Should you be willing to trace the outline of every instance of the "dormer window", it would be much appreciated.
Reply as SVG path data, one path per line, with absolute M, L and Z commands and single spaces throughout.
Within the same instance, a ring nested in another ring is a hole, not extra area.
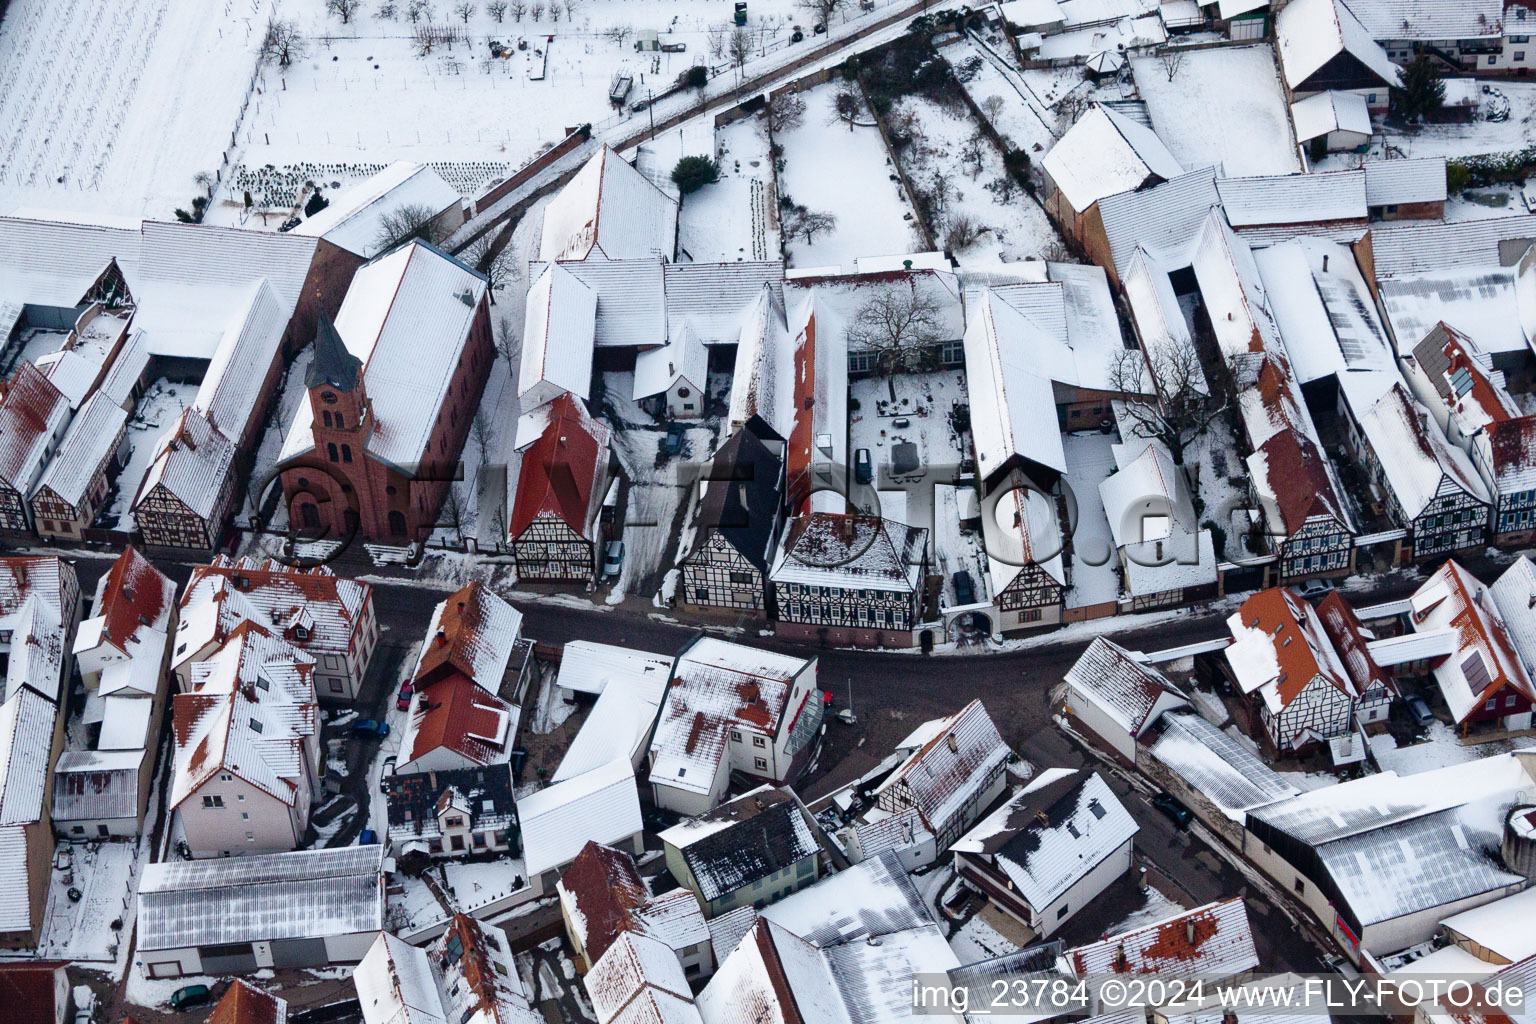
M 295 626 L 294 631 L 294 639 L 301 641 L 307 641 L 309 638 L 309 630 L 302 626 Z

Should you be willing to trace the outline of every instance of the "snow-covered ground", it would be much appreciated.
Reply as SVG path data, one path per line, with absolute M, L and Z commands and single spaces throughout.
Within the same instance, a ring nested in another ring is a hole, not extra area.
M 807 107 L 802 126 L 778 134 L 777 140 L 785 152 L 778 183 L 781 195 L 814 212 L 831 214 L 838 219 L 832 231 L 816 234 L 808 244 L 802 234 L 785 240 L 786 255 L 791 266 L 814 267 L 852 264 L 855 258 L 909 253 L 920 247 L 914 213 L 901 186 L 877 128 L 839 121 L 833 108 L 837 85 L 827 84 L 803 92 Z
M 772 174 L 766 138 L 760 118 L 749 118 L 730 124 L 716 132 L 716 152 L 721 178 L 682 200 L 679 222 L 679 247 L 696 262 L 723 262 L 776 259 L 780 252 Z
M 985 920 L 982 913 L 978 912 L 962 925 L 947 941 L 962 965 L 967 965 L 1016 952 L 1019 947 L 1003 935 Z
M 87 845 L 60 845 L 70 851 L 73 877 L 67 883 L 63 872 L 53 870 L 38 953 L 43 958 L 112 963 L 117 957 L 120 943 L 125 943 L 131 930 L 130 906 L 136 890 L 139 852 L 138 845 L 132 842 L 106 842 L 93 848 Z M 68 892 L 71 888 L 79 890 L 82 895 L 78 902 L 70 902 Z M 125 926 L 115 930 L 110 925 L 116 920 Z
M 962 267 L 1038 257 L 1059 245 L 1061 241 L 1039 204 L 1018 187 L 1004 168 L 1002 154 L 980 132 L 968 108 L 961 104 L 945 105 L 915 94 L 901 100 L 897 110 L 910 110 L 916 117 L 919 133 L 900 155 L 904 168 L 917 191 L 935 196 L 934 232 L 941 247 L 954 253 Z M 966 246 L 947 236 L 952 226 L 969 224 L 976 237 Z M 946 192 L 948 197 L 940 204 L 936 197 Z
M 1431 124 L 1410 128 L 1379 124 L 1378 129 L 1384 135 L 1384 144 L 1402 155 L 1416 157 L 1441 155 L 1451 157 L 1507 152 L 1527 147 L 1536 135 L 1536 82 L 1499 81 L 1486 83 L 1509 101 L 1509 117 L 1502 121 L 1477 120 L 1461 124 Z M 1381 146 L 1373 146 L 1370 156 L 1379 158 Z
M 1117 600 L 1120 588 L 1117 557 L 1099 486 L 1116 468 L 1111 448 L 1117 441 L 1115 435 L 1096 433 L 1070 433 L 1063 437 L 1068 482 L 1076 499 L 1077 518 L 1071 532 L 1073 551 L 1072 588 L 1067 592 L 1067 607 L 1076 608 L 1109 603 Z
M 276 420 L 269 422 L 258 449 L 250 479 L 251 485 L 243 499 L 242 516 L 250 516 L 256 513 L 255 503 L 273 493 L 281 494 L 281 487 L 274 478 L 271 485 L 263 487 L 264 483 L 273 472 L 289 428 L 292 423 L 300 401 L 308 401 L 308 392 L 305 383 L 308 367 L 313 358 L 313 346 L 309 345 L 300 351 L 288 368 L 279 399 Z M 268 525 L 271 530 L 281 532 L 287 528 L 287 506 L 279 497 L 274 502 L 274 520 Z
M 460 909 L 473 908 L 508 895 L 527 886 L 527 875 L 522 859 L 500 858 L 492 861 L 473 862 L 450 860 L 445 861 L 443 869 L 446 882 L 454 901 Z
M 103 514 L 108 523 L 115 519 L 113 528 L 125 532 L 135 530 L 135 524 L 130 508 L 141 484 L 149 470 L 157 443 L 178 415 L 193 402 L 199 388 L 194 384 L 172 382 L 165 378 L 159 378 L 150 384 L 129 418 L 125 438 L 129 453 L 126 465 L 116 480 L 113 501 Z
M 64 5 L 53 0 L 13 0 L 0 28 L 0 171 L 0 212 L 25 207 L 150 216 L 167 220 L 198 191 L 194 175 L 217 172 L 252 82 L 258 45 L 271 0 L 82 0 Z
M 1136 58 L 1131 61 L 1135 81 L 1148 109 L 1155 130 L 1186 170 L 1220 164 L 1228 177 L 1294 173 L 1302 169 L 1277 74 L 1273 50 L 1267 43 L 1248 47 L 1227 47 L 1186 52 L 1171 82 L 1161 59 L 1156 57 Z
M 1381 769 L 1395 771 L 1401 775 L 1409 775 L 1455 764 L 1463 763 L 1511 751 L 1522 746 L 1520 742 L 1512 740 L 1500 740 L 1482 744 L 1463 744 L 1457 737 L 1452 727 L 1437 719 L 1428 726 L 1428 737 L 1422 742 L 1399 748 L 1390 733 L 1369 737 L 1371 751 Z

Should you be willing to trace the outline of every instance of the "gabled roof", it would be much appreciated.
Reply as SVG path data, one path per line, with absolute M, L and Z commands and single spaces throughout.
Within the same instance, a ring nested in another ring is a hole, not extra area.
M 91 483 L 104 468 L 107 460 L 113 453 L 128 417 L 127 412 L 107 394 L 97 391 L 86 400 L 71 422 L 58 448 L 32 490 L 34 497 L 46 488 L 62 500 L 79 510 Z
M 782 498 L 779 482 L 784 472 L 785 442 L 761 417 L 753 415 L 714 455 L 695 519 L 695 536 L 700 538 L 690 555 L 699 554 L 713 531 L 762 572 L 767 572 L 775 538 L 774 531 Z
M 1183 173 L 1182 167 L 1154 131 L 1109 108 L 1095 105 L 1071 127 L 1041 161 L 1043 167 L 1077 212 L 1081 213 L 1101 198 L 1176 177 Z
M 1440 40 L 1444 39 L 1498 37 L 1503 23 L 1504 0 L 1348 0 L 1349 7 L 1373 38 L 1380 40 Z
M 401 741 L 402 764 L 416 761 L 434 750 L 446 749 L 477 765 L 499 763 L 507 759 L 520 714 L 519 710 L 456 670 L 449 670 L 429 687 L 418 688 L 412 698 L 408 720 Z
M 514 541 L 541 515 L 553 515 L 565 523 L 578 535 L 590 539 L 596 513 L 603 496 L 597 485 L 607 472 L 611 431 L 606 425 L 592 418 L 580 401 L 567 393 L 551 403 L 549 420 L 538 440 L 524 452 L 508 533 Z
M 1075 689 L 1091 696 L 1099 707 L 1132 735 L 1138 735 L 1155 721 L 1149 716 L 1165 696 L 1180 704 L 1188 704 L 1185 695 L 1158 671 L 1136 660 L 1123 648 L 1103 637 L 1095 639 L 1064 676 L 1065 680 Z
M 408 206 L 424 209 L 433 217 L 462 202 L 460 194 L 429 166 L 411 161 L 396 161 L 364 181 L 332 197 L 329 205 L 294 228 L 292 234 L 319 238 L 364 258 L 372 258 L 382 251 L 381 232 L 384 219 Z
M 142 653 L 158 662 L 163 652 L 164 634 L 175 605 L 176 585 L 129 544 L 98 583 L 93 618 L 82 624 L 74 646 L 77 653 L 106 641 L 132 658 L 140 653 L 138 645 L 150 631 L 158 631 L 161 648 L 147 649 Z
M 1372 259 L 1378 281 L 1399 276 L 1418 274 L 1444 275 L 1449 271 L 1467 268 L 1491 269 L 1512 266 L 1523 251 L 1536 241 L 1536 216 L 1520 214 L 1463 221 L 1398 222 L 1374 225 L 1371 230 Z
M 1259 226 L 1305 224 L 1330 221 L 1364 221 L 1368 214 L 1364 171 L 1341 170 L 1328 172 L 1217 179 L 1216 185 L 1229 223 L 1236 229 Z
M 1362 166 L 1366 176 L 1367 203 L 1372 207 L 1388 205 L 1433 202 L 1444 202 L 1448 196 L 1445 156 L 1366 161 Z
M 359 962 L 351 975 L 366 1024 L 448 1024 L 427 951 L 404 941 L 388 931 L 382 931 Z
M 1292 89 L 1302 87 L 1312 75 L 1341 54 L 1346 54 L 1384 85 L 1397 85 L 1400 71 L 1354 14 L 1339 0 L 1293 0 L 1276 17 L 1275 28 L 1279 56 L 1286 84 Z
M 927 724 L 932 734 L 905 759 L 874 791 L 878 794 L 901 786 L 928 826 L 937 833 L 945 828 L 975 794 L 985 788 L 1012 754 L 979 698 L 952 715 Z
M 1318 677 L 1347 695 L 1354 695 L 1353 685 L 1315 610 L 1291 588 L 1280 587 L 1261 591 L 1247 598 L 1227 622 L 1235 640 L 1224 652 L 1242 694 L 1258 693 L 1275 716 L 1293 702 Z
M 414 677 L 423 688 L 442 672 L 450 669 L 466 675 L 491 694 L 498 692 L 520 635 L 522 614 L 479 581 L 472 581 L 436 606 L 420 651 Z
M 1189 266 L 1193 243 L 1200 237 L 1200 226 L 1220 199 L 1215 186 L 1216 172 L 1214 168 L 1200 168 L 1148 189 L 1105 197 L 1099 207 L 1114 266 L 1118 275 L 1124 275 L 1136 250 L 1143 249 L 1149 258 L 1169 271 Z
M 1483 706 L 1485 701 L 1506 688 L 1536 702 L 1536 690 L 1504 624 L 1490 590 L 1452 559 L 1412 595 L 1410 620 L 1416 632 L 1428 632 L 1450 628 L 1456 632 L 1456 650 L 1432 670 L 1454 720 L 1459 723 Z
M 632 396 L 637 401 L 663 393 L 678 383 L 685 383 L 693 389 L 702 407 L 708 380 L 708 349 L 689 323 L 684 322 L 665 344 L 642 352 L 636 358 Z
M 1464 432 L 1470 435 L 1480 427 L 1521 417 L 1520 408 L 1502 384 L 1502 375 L 1495 379 L 1491 360 L 1474 339 L 1440 320 L 1412 350 L 1413 358 L 1447 409 L 1456 417 Z
M 43 799 L 50 769 L 49 760 L 58 709 L 52 701 L 28 687 L 9 695 L 0 706 L 0 826 L 27 825 L 40 821 L 44 810 Z
M 7 1006 L 8 1024 L 56 1024 L 63 1016 L 65 1007 L 56 1005 L 57 973 L 64 969 L 65 964 L 57 961 L 42 961 L 33 963 L 15 962 L 0 964 L 0 1002 Z
M 1176 773 L 1189 786 L 1206 797 L 1230 819 L 1242 825 L 1249 810 L 1298 794 L 1299 790 L 1264 764 L 1249 746 L 1208 722 L 1195 711 L 1179 710 L 1162 715 L 1155 727 L 1148 749 L 1150 755 Z
M 1357 696 L 1379 687 L 1389 694 L 1397 693 L 1397 688 L 1391 677 L 1373 658 L 1368 645 L 1375 637 L 1363 627 L 1353 608 L 1345 601 L 1339 591 L 1333 590 L 1317 605 L 1316 612 L 1353 685 Z
M 679 848 L 704 901 L 714 901 L 786 870 L 803 859 L 815 856 L 819 848 L 811 823 L 792 790 L 763 786 L 721 805 L 699 818 L 686 820 L 662 833 L 662 841 Z
M 590 393 L 597 301 L 597 295 L 561 264 L 553 262 L 534 282 L 527 295 L 518 386 L 519 398 L 533 393 L 538 402 L 554 398 L 549 392 L 554 388 L 586 399 Z
M 632 767 L 622 756 L 603 766 L 520 798 L 516 806 L 523 839 L 525 866 L 531 878 L 573 861 L 588 841 L 613 844 L 628 841 L 643 829 L 637 788 Z
M 146 497 L 159 486 L 201 519 L 210 520 L 215 511 L 227 480 L 232 471 L 236 452 L 236 444 L 212 425 L 204 413 L 190 406 L 182 412 L 156 443 L 150 467 L 142 481 L 134 501 L 135 515 Z
M 281 358 L 281 350 L 291 313 L 269 282 L 262 280 L 246 287 L 243 297 L 215 349 L 192 406 L 206 414 L 214 426 L 236 441 L 245 435 L 253 417 L 264 415 L 266 410 L 257 408 L 266 381 Z
M 814 946 L 771 921 L 760 918 L 721 965 L 699 997 L 698 1005 L 711 1024 L 849 1024 L 850 1018 L 844 1007 L 830 968 Z
M 1054 768 L 1041 773 L 953 845 L 952 850 L 988 859 L 1009 879 L 1014 890 L 1040 912 L 1134 837 L 1139 827 L 1100 776 L 1092 771 Z
M 802 584 L 915 593 L 919 588 L 928 531 L 874 516 L 815 512 L 790 520 L 770 577 L 777 584 Z
M 609 260 L 627 260 L 659 255 L 670 260 L 675 247 L 677 204 L 605 144 L 554 198 L 545 209 L 540 248 L 540 259 L 562 262 L 584 260 L 593 255 Z
M 1486 504 L 1490 499 L 1486 487 L 1463 450 L 1449 444 L 1438 426 L 1409 394 L 1403 383 L 1395 382 L 1384 395 L 1362 410 L 1347 387 L 1343 391 L 1357 422 L 1404 514 L 1415 520 L 1434 498 L 1453 488 Z
M 1067 951 L 1064 955 L 1077 975 L 1120 973 L 1157 973 L 1167 977 L 1187 977 L 1226 978 L 1258 967 L 1259 961 L 1243 899 L 1237 898 L 1207 904 L 1156 923 L 1114 935 Z
M 1369 136 L 1373 130 L 1365 97 L 1357 93 L 1330 90 L 1308 96 L 1292 104 L 1291 113 L 1297 141 L 1301 143 L 1338 131 Z M 1366 188 L 1369 196 L 1371 188 L 1370 174 L 1366 175 Z
M 204 1024 L 286 1024 L 288 1017 L 288 1004 L 286 1000 L 268 993 L 241 979 L 234 979 Z
M 694 1007 L 692 993 L 680 963 L 673 950 L 663 942 L 645 935 L 626 931 L 593 964 L 583 981 L 600 1024 L 700 1024 L 700 1015 Z
M 1395 351 L 1375 307 L 1374 299 L 1349 247 L 1335 241 L 1312 237 L 1297 237 L 1254 252 L 1253 258 L 1295 377 L 1302 384 L 1347 371 L 1385 370 L 1397 375 Z
M 362 360 L 348 349 L 337 332 L 334 322 L 322 311 L 317 318 L 317 325 L 313 348 L 313 357 L 306 371 L 305 386 L 312 389 L 323 386 L 330 386 L 342 392 L 351 392 L 361 377 L 363 366 Z
M 0 402 L 0 482 L 8 483 L 19 492 L 24 502 L 30 494 L 33 483 L 44 467 L 47 451 L 70 416 L 69 401 L 31 362 L 23 362 L 4 389 Z

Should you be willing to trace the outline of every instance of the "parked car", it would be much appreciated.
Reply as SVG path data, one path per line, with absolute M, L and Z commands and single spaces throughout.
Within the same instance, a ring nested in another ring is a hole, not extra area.
M 896 429 L 906 429 L 910 427 L 911 422 L 909 417 L 901 416 L 892 420 L 892 427 Z
M 173 1010 L 180 1011 L 193 1006 L 205 1005 L 211 1001 L 211 993 L 209 987 L 204 984 L 194 984 L 177 989 L 172 993 L 169 1004 Z
M 854 467 L 856 484 L 870 484 L 873 476 L 871 455 L 869 449 L 861 448 L 856 450 Z
M 975 603 L 976 598 L 973 578 L 968 570 L 959 570 L 953 574 L 952 579 L 957 605 L 961 606 Z
M 1311 579 L 1302 583 L 1298 589 L 1302 597 L 1308 600 L 1320 599 L 1324 597 L 1334 589 L 1334 585 L 1331 581 L 1320 579 Z
M 602 576 L 606 579 L 617 579 L 621 572 L 624 554 L 624 541 L 609 541 L 604 548 L 604 556 L 602 568 Z
M 385 792 L 387 789 L 387 780 L 394 774 L 397 761 L 396 755 L 389 755 L 384 761 L 382 765 L 380 777 L 380 792 Z
M 397 695 L 396 705 L 397 709 L 403 711 L 408 710 L 414 690 L 412 681 L 406 681 L 401 687 Z
M 685 427 L 680 423 L 674 423 L 669 426 L 667 433 L 662 442 L 661 449 L 665 456 L 674 456 L 679 454 L 682 448 L 685 434 Z
M 1415 723 L 1420 726 L 1427 725 L 1435 719 L 1433 712 L 1423 697 L 1416 695 L 1407 696 L 1405 703 L 1408 711 Z
M 390 729 L 387 723 L 372 719 L 361 719 L 354 722 L 351 732 L 355 735 L 360 734 L 374 736 L 381 739 L 387 737 L 390 733 Z
M 1167 816 L 1180 828 L 1187 828 L 1193 817 L 1191 812 L 1173 797 L 1165 793 L 1159 793 L 1152 801 L 1153 806 Z

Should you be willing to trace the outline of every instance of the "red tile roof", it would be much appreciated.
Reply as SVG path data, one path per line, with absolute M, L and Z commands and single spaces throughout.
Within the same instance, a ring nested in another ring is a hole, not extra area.
M 510 728 L 514 711 L 511 706 L 486 691 L 467 676 L 455 671 L 434 683 L 430 690 L 418 692 L 414 698 L 415 738 L 407 760 L 413 761 L 438 748 L 447 748 L 482 766 L 497 761 L 510 737 Z M 502 735 L 502 743 L 498 745 L 495 738 Z
M 489 602 L 500 600 L 479 581 L 474 581 L 447 598 L 438 621 L 440 635 L 428 636 L 415 677 L 419 686 L 428 685 L 453 672 L 475 678 L 478 674 L 479 654 L 490 640 L 481 633 L 487 619 Z
M 267 993 L 241 980 L 235 980 L 206 1020 L 206 1024 L 283 1024 L 287 1015 L 287 1005 L 285 1000 Z
M 1257 967 L 1258 961 L 1243 899 L 1236 898 L 1206 905 L 1165 920 L 1073 949 L 1066 954 L 1078 976 L 1090 973 L 1163 973 L 1184 978 L 1196 973 L 1222 978 Z
M 589 841 L 560 878 L 559 887 L 569 895 L 580 915 L 582 932 L 581 942 L 589 963 L 596 962 L 623 931 L 636 930 L 636 912 L 650 899 L 650 893 L 638 871 L 634 858 L 627 852 Z
M 55 1002 L 55 971 L 62 965 L 58 962 L 38 962 L 34 963 L 11 963 L 0 965 L 0 1003 L 7 1007 L 6 1024 L 55 1024 L 57 1008 Z
M 0 403 L 0 478 L 19 487 L 27 487 L 32 481 L 16 479 L 26 470 L 40 436 L 48 430 L 49 421 L 60 404 L 68 402 L 59 390 L 31 362 L 24 362 L 5 388 Z
M 1353 609 L 1346 603 L 1338 591 L 1331 591 L 1318 605 L 1316 611 L 1324 630 L 1341 659 L 1358 696 L 1378 684 L 1386 688 L 1389 693 L 1395 693 L 1396 689 L 1387 672 L 1378 665 L 1370 655 L 1361 624 Z
M 1347 527 L 1340 516 L 1323 455 L 1311 438 L 1294 429 L 1285 429 L 1270 437 L 1259 449 L 1265 454 L 1268 483 L 1274 493 L 1282 528 L 1287 536 L 1293 534 L 1312 516 L 1318 514 L 1332 515 Z
M 1313 608 L 1292 589 L 1281 587 L 1258 592 L 1246 599 L 1240 607 L 1241 620 L 1245 625 L 1261 630 L 1270 635 L 1280 672 L 1277 690 L 1281 705 L 1287 707 L 1319 674 L 1347 695 L 1351 692 L 1349 678 L 1339 674 L 1326 656 L 1320 659 L 1314 645 L 1330 647 L 1331 643 Z
M 119 648 L 126 651 L 130 639 L 142 625 L 153 625 L 169 605 L 174 588 L 167 594 L 166 584 L 171 581 L 130 545 L 121 554 L 110 569 L 103 589 L 101 606 L 96 612 L 105 616 L 104 636 Z
M 551 514 L 561 519 L 581 536 L 586 537 L 594 489 L 607 464 L 609 429 L 592 419 L 576 398 L 564 393 L 552 403 L 549 422 L 540 438 L 525 451 L 509 527 L 509 537 L 516 539 L 542 514 Z

